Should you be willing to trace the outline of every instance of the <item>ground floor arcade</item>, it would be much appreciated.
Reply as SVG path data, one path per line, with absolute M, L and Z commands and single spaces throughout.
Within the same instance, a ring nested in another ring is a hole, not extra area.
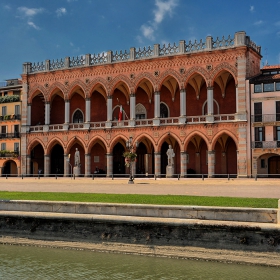
M 97 173 L 106 176 L 129 174 L 129 168 L 125 166 L 125 161 L 123 154 L 126 150 L 126 142 L 131 136 L 135 145 L 136 141 L 139 145 L 134 149 L 137 154 L 137 160 L 133 167 L 133 173 L 138 175 L 155 174 L 159 176 L 165 176 L 167 163 L 167 150 L 170 144 L 175 152 L 174 165 L 174 174 L 182 176 L 203 174 L 210 177 L 217 177 L 229 174 L 247 177 L 247 156 L 246 151 L 239 143 L 239 128 L 235 125 L 235 134 L 229 129 L 219 130 L 218 126 L 201 126 L 200 130 L 175 127 L 167 128 L 147 128 L 143 131 L 135 129 L 100 131 L 82 131 L 38 134 L 29 134 L 26 149 L 26 154 L 22 155 L 23 174 L 51 176 L 53 175 L 70 176 L 73 172 L 75 150 L 78 149 L 80 153 L 82 176 L 90 176 Z

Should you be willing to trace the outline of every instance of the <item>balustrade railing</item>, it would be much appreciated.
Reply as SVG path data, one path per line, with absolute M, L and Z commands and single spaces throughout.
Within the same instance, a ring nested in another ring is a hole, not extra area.
M 271 149 L 269 148 L 273 149 L 276 148 L 280 148 L 280 141 L 253 141 L 252 144 L 252 148 L 264 148 L 262 149 L 266 148 Z
M 0 133 L 0 139 L 9 138 L 20 138 L 20 134 L 19 132 L 15 132 L 13 133 Z
M 280 121 L 280 114 L 262 114 L 258 115 L 252 115 L 251 117 L 251 121 L 254 122 L 259 122 L 263 123 L 272 122 Z
M 44 127 L 49 127 L 46 130 L 52 131 L 69 129 L 69 130 L 92 129 L 105 129 L 108 125 L 108 121 L 100 121 L 102 122 L 78 123 L 71 123 L 66 125 L 67 127 L 65 128 L 65 124 L 53 124 L 45 126 L 40 125 L 36 126 L 31 126 L 29 132 L 40 132 L 44 131 Z M 182 124 L 179 117 L 163 118 L 159 118 L 159 125 L 173 125 L 188 124 L 209 123 L 208 116 L 204 115 L 201 116 L 187 116 L 185 122 Z M 217 115 L 211 116 L 214 123 L 225 122 L 235 122 L 235 114 L 223 115 Z M 154 119 L 136 119 L 133 123 L 133 127 L 154 126 Z M 111 127 L 117 128 L 120 127 L 128 127 L 132 125 L 130 120 L 123 120 L 121 121 L 115 120 L 109 122 Z
M 179 55 L 183 53 L 198 52 L 206 50 L 209 51 L 219 49 L 232 48 L 238 46 L 245 45 L 253 49 L 260 54 L 260 47 L 255 44 L 244 32 L 236 32 L 233 39 L 231 36 L 213 39 L 211 36 L 207 36 L 206 41 L 200 40 L 190 41 L 187 43 L 183 40 L 179 42 L 179 45 L 170 43 L 161 45 L 155 44 L 152 48 L 151 46 L 140 48 L 132 48 L 128 51 L 114 51 L 104 52 L 97 54 L 90 54 L 74 57 L 73 58 L 67 57 L 65 59 L 49 60 L 44 61 L 46 62 L 34 63 L 24 63 L 24 73 L 29 73 L 62 69 L 64 68 L 86 66 L 110 63 L 132 60 L 136 60 L 148 58 L 154 58 L 161 56 Z

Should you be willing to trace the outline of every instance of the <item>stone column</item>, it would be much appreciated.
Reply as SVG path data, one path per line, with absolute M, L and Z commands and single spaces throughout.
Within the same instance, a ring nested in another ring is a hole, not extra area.
M 85 106 L 86 106 L 85 118 L 85 122 L 90 122 L 90 115 L 91 111 L 90 113 L 91 109 L 91 102 L 90 98 L 86 98 L 86 99 L 85 103 L 86 102 Z
M 64 177 L 66 177 L 70 176 L 70 174 L 72 173 L 72 169 L 71 171 L 70 168 L 68 154 L 64 154 Z
M 30 176 L 31 172 L 31 156 L 30 155 L 26 155 L 26 175 L 29 176 Z
M 181 89 L 180 92 L 180 115 L 181 117 L 186 116 L 186 93 L 185 89 Z
M 187 152 L 181 152 L 180 162 L 181 164 L 181 177 L 184 177 L 187 173 Z
M 208 151 L 208 177 L 211 178 L 212 178 L 215 173 L 215 151 Z
M 44 155 L 44 176 L 46 177 L 50 176 L 50 155 Z
M 107 121 L 112 121 L 112 96 L 108 96 L 107 99 Z
M 154 118 L 159 118 L 160 116 L 160 92 L 158 91 L 154 93 Z
M 130 94 L 130 120 L 135 120 L 135 108 L 136 104 L 135 106 L 136 99 L 135 94 Z
M 239 109 L 238 102 L 238 85 L 236 85 L 236 113 L 238 114 Z
M 154 160 L 155 168 L 155 175 L 157 176 L 161 174 L 161 154 L 159 153 L 154 153 L 154 158 L 155 156 Z
M 91 174 L 91 154 L 85 154 L 85 177 L 89 177 Z
M 65 100 L 65 124 L 69 124 L 70 110 L 70 102 L 69 100 Z
M 195 166 L 196 172 L 197 174 L 201 174 L 200 158 L 200 152 L 196 152 L 195 155 Z
M 27 126 L 30 126 L 31 124 L 31 103 L 29 103 L 27 107 Z
M 50 102 L 45 102 L 45 125 L 49 125 L 50 123 Z
M 238 140 L 239 138 L 238 146 L 237 161 L 238 177 L 241 177 L 245 178 L 248 176 L 247 169 L 248 171 L 248 166 L 250 159 L 250 158 L 249 154 L 247 159 L 247 151 L 246 147 L 247 139 L 247 131 L 246 124 L 241 124 L 240 122 L 238 129 Z
M 213 113 L 213 87 L 208 87 L 207 90 L 207 114 L 209 115 L 213 115 L 214 111 Z
M 111 177 L 113 173 L 113 154 L 109 153 L 106 154 L 107 162 L 107 177 Z

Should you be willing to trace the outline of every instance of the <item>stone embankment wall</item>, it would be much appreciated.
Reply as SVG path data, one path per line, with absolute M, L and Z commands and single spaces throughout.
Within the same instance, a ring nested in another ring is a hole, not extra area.
M 138 244 L 150 246 L 157 245 L 184 246 L 193 246 L 207 248 L 268 252 L 280 252 L 280 236 L 279 209 L 228 208 L 214 207 L 179 206 L 128 205 L 118 204 L 86 203 L 73 203 L 18 201 L 0 201 L 0 231 L 2 236 L 20 237 L 34 239 L 68 241 L 75 241 L 91 243 L 116 242 L 131 244 Z

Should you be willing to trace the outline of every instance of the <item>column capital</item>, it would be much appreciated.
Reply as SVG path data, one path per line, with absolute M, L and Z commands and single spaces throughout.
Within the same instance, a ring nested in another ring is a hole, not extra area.
M 136 96 L 135 93 L 130 93 L 130 97 L 135 97 Z
M 88 97 L 84 99 L 87 101 L 89 101 L 92 100 Z
M 213 90 L 213 86 L 209 86 L 208 85 L 207 90 Z
M 156 91 L 155 90 L 154 95 L 160 95 L 160 91 Z
M 215 154 L 215 150 L 210 150 L 212 151 L 208 150 L 208 155 L 210 155 Z

